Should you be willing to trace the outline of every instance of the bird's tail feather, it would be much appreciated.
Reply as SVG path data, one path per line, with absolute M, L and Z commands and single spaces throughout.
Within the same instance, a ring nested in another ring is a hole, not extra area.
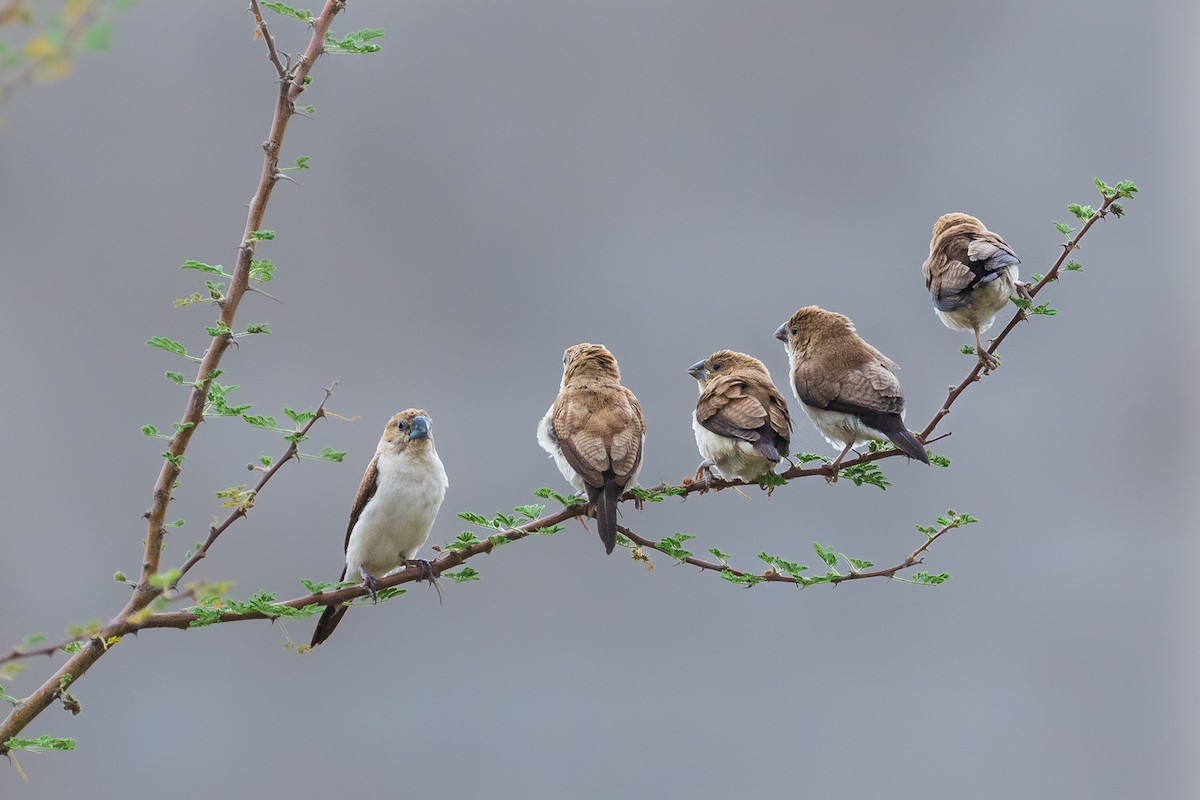
M 598 532 L 608 554 L 612 553 L 616 545 L 618 501 L 621 491 L 614 478 L 606 478 L 603 487 L 588 487 L 589 498 L 596 514 Z
M 330 637 L 349 607 L 346 606 L 337 605 L 339 606 L 328 606 L 322 614 L 314 631 L 310 647 L 315 647 Z
M 887 432 L 888 437 L 897 448 L 907 455 L 924 463 L 929 464 L 929 459 L 923 446 L 913 433 L 902 426 L 899 430 Z

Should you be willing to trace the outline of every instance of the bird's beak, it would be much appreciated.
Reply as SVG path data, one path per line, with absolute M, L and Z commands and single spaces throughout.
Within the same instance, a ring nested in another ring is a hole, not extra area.
M 698 380 L 704 380 L 707 376 L 707 372 L 704 368 L 705 361 L 699 361 L 691 366 L 688 371 L 691 376 Z
M 775 337 L 786 344 L 787 340 L 787 323 L 785 322 L 784 324 L 780 325 L 777 329 L 774 334 Z
M 429 417 L 422 415 L 418 415 L 412 419 L 409 441 L 427 438 L 429 434 L 432 422 Z

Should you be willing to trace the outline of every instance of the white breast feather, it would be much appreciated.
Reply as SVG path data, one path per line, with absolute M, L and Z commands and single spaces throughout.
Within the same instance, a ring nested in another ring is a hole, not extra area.
M 715 462 L 718 470 L 724 478 L 738 477 L 750 482 L 763 474 L 773 470 L 774 463 L 756 451 L 751 443 L 743 440 L 718 435 L 703 426 L 692 412 L 692 425 L 698 450 L 704 458 Z
M 373 576 L 380 577 L 403 565 L 404 561 L 413 557 L 427 539 L 444 497 L 448 482 L 442 463 L 431 448 L 417 457 L 415 448 L 409 448 L 398 454 L 386 453 L 380 456 L 377 465 L 378 472 L 376 492 L 364 508 L 351 533 L 347 549 L 347 578 L 355 579 L 362 568 Z

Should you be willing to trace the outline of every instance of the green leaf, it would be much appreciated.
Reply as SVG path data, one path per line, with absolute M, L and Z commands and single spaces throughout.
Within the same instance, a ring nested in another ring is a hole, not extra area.
M 142 426 L 140 430 L 145 436 L 150 437 L 155 437 L 159 435 L 158 429 L 155 426 L 147 424 Z
M 300 581 L 311 594 L 316 594 L 321 592 L 325 589 L 330 587 L 334 584 L 327 582 L 319 582 L 306 579 L 300 579 Z
M 1095 216 L 1096 212 L 1094 208 L 1090 205 L 1070 204 L 1067 207 L 1069 212 L 1073 214 L 1078 219 L 1085 222 Z
M 377 52 L 381 49 L 380 45 L 372 43 L 371 40 L 384 36 L 384 30 L 380 28 L 370 28 L 348 34 L 339 40 L 331 33 L 326 33 L 325 44 L 326 53 L 335 53 L 366 54 Z
M 1035 307 L 1031 311 L 1032 314 L 1037 315 L 1053 316 L 1057 314 L 1057 309 L 1050 307 L 1046 302 Z
M 965 345 L 960 348 L 960 352 L 964 354 L 971 355 L 976 355 L 975 349 L 973 345 Z
M 1065 236 L 1069 236 L 1073 233 L 1075 229 L 1068 225 L 1055 221 L 1053 224 L 1058 231 Z
M 305 170 L 310 168 L 310 156 L 303 155 L 296 158 L 293 168 L 300 170 Z
M 5 747 L 9 750 L 16 750 L 37 752 L 42 751 L 66 751 L 75 749 L 76 743 L 74 739 L 43 735 L 32 739 L 12 737 L 5 741 Z
M 269 230 L 250 231 L 249 238 L 256 241 L 273 240 L 276 238 L 276 232 Z
M 223 320 L 218 320 L 215 325 L 205 327 L 205 331 L 209 336 L 216 337 L 231 335 L 232 331 Z
M 948 572 L 943 572 L 935 575 L 923 571 L 915 573 L 911 578 L 911 581 L 918 584 L 929 585 L 939 585 L 949 580 L 951 576 Z
M 250 279 L 264 283 L 272 281 L 277 267 L 268 259 L 256 259 L 251 261 L 249 271 L 249 275 Z
M 247 335 L 269 334 L 268 323 L 255 323 L 247 326 L 247 327 L 244 333 Z
M 868 462 L 848 466 L 841 471 L 841 476 L 851 480 L 856 486 L 871 485 L 886 491 L 887 487 L 892 485 L 874 462 Z
M 269 416 L 256 416 L 243 414 L 242 417 L 247 423 L 254 427 L 262 429 L 272 429 L 276 427 L 276 418 Z
M 316 412 L 307 410 L 299 411 L 284 407 L 283 411 L 292 421 L 298 425 L 302 425 L 316 417 Z
M 930 463 L 931 465 L 939 467 L 946 468 L 950 466 L 950 460 L 946 457 L 938 455 L 929 455 Z
M 794 454 L 793 458 L 802 464 L 808 463 L 814 461 L 820 461 L 826 463 L 831 463 L 832 459 L 826 456 L 804 452 Z
M 183 384 L 185 379 L 182 373 L 167 371 L 165 375 L 167 379 L 174 383 L 179 384 Z
M 759 485 L 770 490 L 787 484 L 788 481 L 779 474 L 772 472 L 766 472 L 756 478 L 755 482 Z
M 1068 260 L 1064 266 L 1063 269 L 1067 271 L 1074 271 L 1078 272 L 1084 270 L 1080 262 L 1073 260 Z
M 181 265 L 180 269 L 191 270 L 196 270 L 207 273 L 222 275 L 224 274 L 222 265 L 211 265 L 201 262 L 193 260 L 187 260 Z
M 1134 194 L 1136 194 L 1140 189 L 1131 182 L 1126 180 L 1117 183 L 1115 188 L 1119 197 L 1127 199 L 1132 199 Z
M 749 574 L 738 575 L 729 568 L 725 568 L 721 573 L 721 578 L 727 581 L 738 585 L 749 586 L 755 585 L 764 581 L 763 577 Z
M 654 548 L 667 555 L 680 561 L 692 556 L 692 552 L 683 547 L 683 542 L 696 538 L 695 536 L 679 532 L 677 532 L 670 536 L 665 537 L 654 544 Z
M 874 562 L 867 560 L 855 559 L 847 556 L 846 560 L 856 572 L 864 570 L 874 566 Z
M 473 512 L 459 512 L 458 517 L 472 524 L 473 524 L 485 527 L 491 527 L 490 521 L 487 518 Z
M 835 567 L 838 560 L 838 555 L 833 548 L 828 548 L 823 546 L 819 543 L 813 541 L 812 545 L 817 554 L 828 567 Z
M 564 530 L 564 526 L 555 524 L 557 525 L 546 526 L 530 531 L 530 534 L 535 535 L 547 536 L 555 534 Z
M 1030 282 L 1035 284 L 1040 282 L 1044 277 L 1041 273 L 1032 273 L 1029 278 Z
M 723 564 L 727 565 L 727 560 L 731 557 L 729 553 L 726 553 L 715 547 L 709 549 L 708 552 L 718 559 Z
M 587 503 L 584 499 L 573 496 L 565 496 L 546 487 L 542 487 L 534 491 L 533 494 L 538 497 L 544 499 L 552 499 L 558 502 L 565 507 Z
M 334 463 L 342 463 L 348 451 L 338 451 L 328 447 L 324 447 L 321 452 L 319 458 L 326 461 Z
M 315 18 L 311 11 L 304 9 L 300 9 L 291 7 L 282 2 L 267 2 L 263 1 L 261 5 L 277 14 L 306 22 L 311 22 Z
M 471 532 L 462 532 L 456 539 L 446 545 L 446 549 L 461 551 L 469 548 L 479 543 L 477 537 Z
M 478 571 L 468 566 L 464 566 L 462 569 L 456 572 L 445 572 L 441 574 L 449 578 L 456 583 L 460 583 L 480 580 Z
M 182 344 L 174 340 L 164 337 L 153 337 L 145 342 L 147 345 L 181 356 L 188 357 L 186 349 Z
M 538 519 L 542 514 L 545 508 L 544 504 L 530 504 L 526 505 L 516 506 L 514 510 L 521 516 L 530 521 Z

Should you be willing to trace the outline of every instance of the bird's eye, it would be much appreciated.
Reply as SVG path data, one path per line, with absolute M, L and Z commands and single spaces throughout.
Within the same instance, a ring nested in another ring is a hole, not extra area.
M 798 335 L 799 330 L 798 327 L 792 327 L 790 330 L 790 335 L 794 336 Z
M 396 425 L 397 425 L 398 430 L 403 431 L 408 430 L 409 424 L 404 420 L 402 419 L 397 421 Z
M 714 362 L 711 368 L 714 372 L 715 371 L 722 369 L 722 364 L 719 362 Z

